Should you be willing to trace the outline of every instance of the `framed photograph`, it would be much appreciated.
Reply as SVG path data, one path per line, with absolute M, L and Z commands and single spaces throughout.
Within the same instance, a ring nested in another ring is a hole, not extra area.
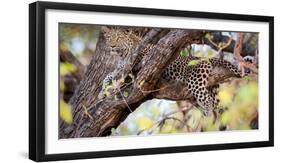
M 138 155 L 243 148 L 273 146 L 273 93 L 273 64 L 274 50 L 273 26 L 274 18 L 269 16 L 246 15 L 140 8 L 47 2 L 36 2 L 29 5 L 29 49 L 30 53 L 29 64 L 29 158 L 35 161 L 45 161 Z

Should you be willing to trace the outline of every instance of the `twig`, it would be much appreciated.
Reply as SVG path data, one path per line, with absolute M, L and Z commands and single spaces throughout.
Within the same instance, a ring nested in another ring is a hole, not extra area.
M 95 120 L 94 119 L 89 113 L 88 110 L 83 103 L 82 106 L 84 110 L 84 114 L 86 114 L 91 120 Z
M 170 119 L 175 120 L 173 121 L 178 121 L 184 126 L 186 126 L 185 122 L 184 122 L 181 120 L 177 118 L 173 117 L 166 117 L 162 119 L 158 124 L 158 125 L 160 128 L 161 131 L 163 126 L 164 126 L 165 122 L 166 121 Z
M 119 93 L 120 93 L 123 100 L 127 106 L 127 107 L 131 113 L 133 112 L 126 100 L 124 96 L 123 95 L 123 94 L 120 89 L 119 87 L 118 89 Z
M 217 52 L 218 55 L 220 55 L 220 57 L 223 57 L 223 50 L 229 46 L 230 46 L 231 43 L 233 39 L 231 38 L 229 38 L 228 42 L 223 46 L 221 47 L 217 44 L 214 42 L 213 41 L 210 37 L 207 37 L 208 41 L 215 47 L 216 47 L 218 51 Z
M 213 40 L 208 37 L 208 39 L 207 37 L 208 41 L 220 51 L 221 51 L 228 47 L 231 43 L 233 39 L 231 38 L 230 37 L 228 41 L 224 46 L 220 47 L 219 46 L 219 45 L 212 41 Z

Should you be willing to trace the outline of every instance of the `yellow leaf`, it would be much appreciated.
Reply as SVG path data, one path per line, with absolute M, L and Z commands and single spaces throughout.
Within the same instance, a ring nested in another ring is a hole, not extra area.
M 105 87 L 105 91 L 110 91 L 108 90 L 114 87 L 112 85 L 108 85 Z
M 103 94 L 108 97 L 109 95 L 110 97 L 110 89 L 113 88 L 113 85 L 109 85 L 105 87 Z
M 153 125 L 153 121 L 150 119 L 146 117 L 141 117 L 136 120 L 137 124 L 138 125 L 140 130 L 143 130 L 151 128 Z
M 139 87 L 140 87 L 146 82 L 143 80 L 139 82 Z
M 104 94 L 106 97 L 110 96 L 110 92 L 106 90 L 105 89 Z
M 68 124 L 71 124 L 73 122 L 73 118 L 72 113 L 71 106 L 64 101 L 62 100 L 60 100 L 60 116 L 62 120 Z
M 62 79 L 60 79 L 60 91 L 62 91 L 62 93 L 65 89 L 65 85 Z
M 218 93 L 218 95 L 220 102 L 223 106 L 225 106 L 229 105 L 232 101 L 232 95 L 229 89 L 226 88 L 224 89 Z
M 60 75 L 62 76 L 73 73 L 74 72 L 78 69 L 77 68 L 74 64 L 68 63 L 60 63 Z

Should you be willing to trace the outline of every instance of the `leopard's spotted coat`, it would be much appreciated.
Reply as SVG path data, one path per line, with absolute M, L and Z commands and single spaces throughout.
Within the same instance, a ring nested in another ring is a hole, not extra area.
M 178 58 L 166 67 L 161 76 L 165 79 L 185 84 L 189 91 L 196 100 L 199 106 L 203 108 L 205 112 L 203 113 L 207 114 L 212 111 L 216 108 L 219 102 L 216 96 L 218 86 L 212 87 L 207 87 L 209 77 L 211 72 L 215 67 L 219 67 L 224 68 L 228 70 L 237 77 L 242 77 L 241 71 L 235 66 L 231 63 L 225 60 L 221 59 L 213 58 L 206 60 L 201 60 L 197 57 L 191 57 L 193 56 L 185 57 L 179 55 Z M 125 56 L 129 54 L 138 45 L 142 38 L 130 30 L 123 28 L 112 28 L 108 29 L 104 32 L 104 36 L 107 44 L 111 51 L 111 55 L 120 55 Z M 139 56 L 141 58 L 154 46 L 150 46 L 142 50 Z M 104 88 L 112 79 L 112 75 L 108 74 L 104 81 Z M 189 62 L 196 59 L 200 62 L 195 65 L 188 65 Z

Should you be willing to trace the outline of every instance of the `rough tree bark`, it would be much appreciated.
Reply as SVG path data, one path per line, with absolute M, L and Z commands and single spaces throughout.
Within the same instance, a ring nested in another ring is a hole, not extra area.
M 90 64 L 87 68 L 85 74 L 70 101 L 73 111 L 73 123 L 68 125 L 60 121 L 59 132 L 59 138 L 66 138 L 84 137 L 105 136 L 110 134 L 111 129 L 116 127 L 134 110 L 143 102 L 149 99 L 156 98 L 175 100 L 188 100 L 193 103 L 195 100 L 190 97 L 190 93 L 185 89 L 184 85 L 177 85 L 168 81 L 160 80 L 159 81 L 161 73 L 166 66 L 176 58 L 180 51 L 185 45 L 190 44 L 194 41 L 202 39 L 204 35 L 203 31 L 189 30 L 176 30 L 166 31 L 160 30 L 158 31 L 152 31 L 148 32 L 141 43 L 131 55 L 129 55 L 125 58 L 110 55 L 106 44 L 103 35 L 100 35 L 96 50 Z M 119 92 L 129 92 L 128 97 L 115 99 L 112 97 L 106 97 L 103 99 L 99 99 L 98 96 L 102 88 L 102 83 L 107 74 L 114 71 L 118 74 L 118 77 L 127 75 L 137 65 L 133 65 L 139 50 L 146 44 L 151 42 L 156 42 L 155 48 L 154 48 L 143 58 L 142 62 L 144 65 L 134 73 L 135 77 L 135 80 L 127 86 L 120 88 Z M 220 82 L 230 77 L 232 77 L 226 72 L 214 72 L 213 79 L 210 79 L 210 85 Z M 116 69 L 117 64 L 121 59 L 127 62 L 123 69 Z M 154 41 L 156 37 L 160 38 L 159 41 Z

